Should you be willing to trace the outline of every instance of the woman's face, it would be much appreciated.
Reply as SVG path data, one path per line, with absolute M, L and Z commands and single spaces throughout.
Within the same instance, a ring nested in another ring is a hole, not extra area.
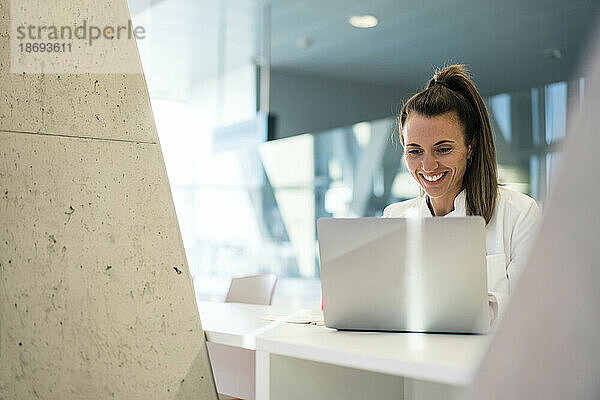
M 452 202 L 462 188 L 462 183 L 471 149 L 465 145 L 464 136 L 464 129 L 455 112 L 450 112 L 433 117 L 427 117 L 421 114 L 412 112 L 407 116 L 402 133 L 404 141 L 406 164 L 413 177 L 432 199 L 446 200 Z

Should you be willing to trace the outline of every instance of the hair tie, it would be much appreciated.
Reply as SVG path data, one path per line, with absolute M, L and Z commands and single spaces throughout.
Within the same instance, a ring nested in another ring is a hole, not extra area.
M 434 77 L 434 84 L 433 86 L 437 85 L 441 85 L 445 87 L 450 90 L 453 90 L 447 83 L 437 80 L 438 79 Z

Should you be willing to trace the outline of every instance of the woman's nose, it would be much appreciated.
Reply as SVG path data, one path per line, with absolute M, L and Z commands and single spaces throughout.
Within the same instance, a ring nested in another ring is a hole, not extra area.
M 438 165 L 437 161 L 434 156 L 426 154 L 425 154 L 422 160 L 422 167 L 423 171 L 428 172 L 433 172 L 437 169 Z

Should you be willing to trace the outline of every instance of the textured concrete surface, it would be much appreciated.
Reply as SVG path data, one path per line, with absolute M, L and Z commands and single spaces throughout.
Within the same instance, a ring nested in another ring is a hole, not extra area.
M 23 72 L 30 73 L 139 73 L 141 69 L 135 38 L 145 39 L 146 33 L 144 27 L 140 27 L 140 34 L 136 36 L 135 27 L 130 21 L 127 3 L 121 0 L 84 1 L 62 0 L 54 0 L 47 2 L 36 0 L 11 0 L 10 9 L 13 37 L 11 41 L 11 72 L 19 74 Z M 69 43 L 67 51 L 23 51 L 21 43 Z M 51 34 L 49 29 L 34 29 L 37 27 L 57 27 L 56 31 Z M 61 27 L 71 27 L 71 33 L 63 31 Z M 104 34 L 103 28 L 109 28 L 108 33 Z M 25 28 L 21 31 L 17 29 L 20 25 Z M 149 5 L 151 0 L 145 0 Z M 29 25 L 34 28 L 29 31 Z
M 143 74 L 71 75 L 14 75 L 7 71 L 7 52 L 3 46 L 0 61 L 0 399 L 217 399 L 213 379 L 162 156 L 157 137 Z M 0 0 L 0 47 L 5 45 L 8 0 Z
M 12 131 L 136 141 L 154 143 L 158 142 L 145 80 L 140 66 L 137 73 L 125 74 L 95 74 L 85 73 L 79 74 L 57 73 L 47 74 L 11 73 L 9 32 L 11 33 L 10 0 L 0 0 L 0 130 Z M 139 55 L 134 41 L 123 41 L 121 48 L 139 60 Z M 72 20 L 79 20 L 81 12 L 75 9 L 85 2 L 69 0 L 74 11 L 68 10 L 64 13 L 73 13 Z M 104 60 L 106 56 L 101 52 L 97 56 Z M 127 12 L 126 8 L 121 8 L 122 12 Z M 127 21 L 128 17 L 118 19 Z M 110 71 L 110 67 L 106 66 L 106 71 Z

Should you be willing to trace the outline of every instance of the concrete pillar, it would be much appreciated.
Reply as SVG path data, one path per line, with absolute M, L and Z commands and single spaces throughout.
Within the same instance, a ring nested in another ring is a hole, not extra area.
M 108 54 L 120 56 L 138 69 L 126 72 L 113 72 L 115 58 L 103 56 L 103 45 L 96 43 L 99 52 L 80 61 L 96 65 L 93 69 L 87 64 L 74 73 L 71 67 L 44 62 L 39 73 L 26 73 L 27 66 L 11 64 L 10 38 L 14 39 L 15 15 L 40 2 L 0 0 L 0 219 L 0 399 L 216 399 L 216 393 L 194 295 L 144 77 L 140 66 L 135 39 L 108 46 Z M 102 23 L 115 23 L 130 19 L 125 0 L 58 1 L 43 4 L 51 18 L 72 22 L 102 16 Z M 86 46 L 85 42 L 73 39 L 73 46 Z M 60 61 L 57 53 L 47 60 Z

